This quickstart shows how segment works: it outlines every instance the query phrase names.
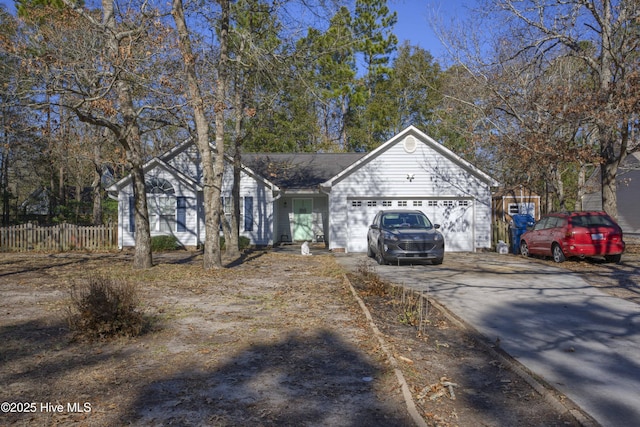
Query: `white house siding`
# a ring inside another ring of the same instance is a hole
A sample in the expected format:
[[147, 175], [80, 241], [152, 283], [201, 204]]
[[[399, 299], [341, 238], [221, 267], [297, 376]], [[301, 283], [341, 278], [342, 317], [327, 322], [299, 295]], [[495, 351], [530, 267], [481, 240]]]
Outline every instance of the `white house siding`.
[[[378, 210], [387, 209], [419, 209], [429, 215], [429, 206], [414, 207], [412, 202], [432, 200], [440, 204], [437, 211], [431, 211], [433, 221], [440, 224], [446, 241], [447, 233], [469, 233], [470, 250], [490, 247], [491, 228], [491, 198], [489, 184], [448, 157], [446, 148], [441, 152], [421, 142], [416, 138], [415, 152], [406, 152], [402, 138], [391, 144], [360, 167], [355, 169], [332, 186], [329, 199], [332, 215], [330, 219], [330, 248], [360, 251], [366, 250], [366, 229]], [[349, 215], [350, 208], [354, 208], [353, 201], [360, 199], [364, 205], [377, 200], [376, 206], [362, 206], [362, 215]], [[464, 242], [457, 245], [448, 245], [446, 250], [466, 250]], [[455, 221], [450, 218], [450, 213], [457, 209], [461, 210]], [[407, 206], [398, 207], [397, 201], [407, 201]], [[391, 201], [391, 206], [382, 206], [382, 201]], [[462, 223], [469, 229], [459, 230]], [[441, 213], [442, 218], [437, 217], [436, 213]]]
[[[147, 181], [151, 178], [160, 178], [165, 179], [170, 182], [174, 189], [176, 197], [186, 197], [186, 202], [185, 221], [186, 231], [182, 232], [178, 232], [175, 223], [171, 233], [152, 230], [151, 236], [173, 234], [184, 246], [194, 246], [198, 245], [199, 226], [196, 206], [198, 201], [196, 192], [189, 186], [181, 180], [177, 179], [174, 175], [161, 168], [155, 168], [144, 176]], [[130, 209], [130, 198], [133, 197], [133, 189], [131, 184], [127, 184], [118, 194], [119, 212], [119, 247], [135, 246], [135, 238], [134, 233], [130, 231], [130, 218], [132, 217]]]
[[202, 171], [199, 152], [195, 144], [185, 144], [176, 148], [176, 152], [170, 152], [165, 162], [183, 174], [197, 182], [201, 183], [202, 179]]
[[[273, 243], [273, 199], [272, 190], [263, 182], [243, 172], [241, 176], [240, 195], [244, 203], [245, 197], [253, 197], [253, 225], [252, 230], [245, 230], [244, 223], [244, 210], [241, 211], [240, 226], [240, 235], [249, 238], [252, 244], [259, 245], [269, 245]], [[186, 197], [186, 232], [178, 232], [176, 227], [170, 232], [185, 246], [197, 246], [203, 243], [205, 237], [203, 195], [202, 191], [197, 191], [183, 179], [177, 177], [165, 167], [156, 166], [144, 174], [146, 179], [154, 177], [166, 179], [172, 184], [176, 197]], [[178, 148], [175, 152], [169, 153], [175, 157], [165, 156], [167, 164], [176, 169], [185, 176], [192, 179], [196, 182], [201, 182], [202, 172], [200, 167], [198, 151], [192, 143]], [[132, 187], [129, 183], [118, 192], [119, 209], [119, 247], [135, 246], [134, 233], [130, 231], [129, 219], [130, 215], [129, 198], [133, 196]], [[233, 170], [231, 165], [227, 163], [224, 175], [222, 193], [222, 197], [231, 197]], [[168, 232], [152, 231], [152, 236], [168, 234]]]
[[[266, 185], [260, 180], [256, 179], [243, 171], [240, 176], [240, 196], [241, 200], [240, 219], [240, 235], [248, 238], [252, 244], [259, 245], [272, 245], [274, 240], [273, 233], [273, 224], [274, 220], [273, 213], [273, 194], [271, 188]], [[232, 194], [233, 180], [233, 165], [226, 163], [223, 177], [222, 196], [226, 198], [231, 198]], [[247, 197], [253, 198], [252, 205], [253, 226], [251, 231], [245, 230], [245, 201]], [[204, 238], [204, 231], [201, 236]]]
[[[242, 171], [241, 176], [240, 187], [241, 209], [239, 221], [240, 231], [240, 235], [249, 239], [252, 244], [260, 246], [273, 245], [273, 197], [271, 189], [263, 183], [258, 181]], [[221, 196], [230, 199], [232, 195], [233, 177], [233, 169], [231, 165], [227, 163], [223, 177], [223, 184], [221, 192]], [[199, 237], [199, 241], [204, 243], [205, 237], [204, 195], [200, 191], [198, 195], [199, 201], [198, 205]], [[244, 225], [244, 201], [246, 197], [253, 197], [253, 227], [251, 231], [246, 231]]]

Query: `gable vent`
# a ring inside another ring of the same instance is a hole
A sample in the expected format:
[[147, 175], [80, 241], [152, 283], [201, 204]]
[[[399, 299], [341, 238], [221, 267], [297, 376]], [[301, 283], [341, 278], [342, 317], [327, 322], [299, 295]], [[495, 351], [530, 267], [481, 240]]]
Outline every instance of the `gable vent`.
[[407, 136], [404, 140], [404, 149], [407, 153], [411, 153], [415, 152], [417, 144], [415, 138], [412, 136]]

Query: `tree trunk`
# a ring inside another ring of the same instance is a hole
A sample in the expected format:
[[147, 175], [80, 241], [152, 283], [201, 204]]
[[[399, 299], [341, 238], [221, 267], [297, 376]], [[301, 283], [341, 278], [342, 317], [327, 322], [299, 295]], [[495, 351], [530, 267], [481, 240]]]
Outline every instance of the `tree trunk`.
[[613, 142], [607, 138], [607, 140], [601, 140], [601, 151], [602, 161], [600, 169], [601, 171], [601, 183], [602, 209], [615, 219], [618, 219], [617, 201], [616, 188], [617, 190], [616, 176], [619, 162], [614, 149]]
[[[604, 104], [604, 111], [600, 113], [600, 123], [598, 127], [600, 141], [600, 153], [602, 158], [601, 169], [601, 181], [602, 209], [617, 220], [616, 174], [619, 162], [619, 158], [616, 152], [616, 132], [615, 125], [608, 123], [606, 117], [616, 111], [617, 107], [613, 101], [613, 94], [611, 88], [613, 80], [612, 64], [616, 63], [611, 50], [613, 36], [612, 17], [613, 12], [611, 0], [605, 0], [602, 4], [602, 18], [601, 23], [602, 51], [599, 64], [600, 90], [602, 98], [607, 100]], [[618, 155], [623, 155], [627, 149], [625, 144]]]
[[228, 230], [225, 237], [225, 248], [227, 257], [234, 259], [238, 258], [240, 256], [239, 243], [239, 225], [240, 203], [240, 173], [241, 169], [239, 165], [240, 163], [240, 153], [236, 152], [234, 155], [233, 176], [232, 197], [232, 213], [229, 220], [224, 219], [227, 224]]
[[551, 190], [550, 185], [548, 180], [546, 181], [545, 182], [545, 212], [543, 213], [548, 213], [553, 212], [553, 193], [555, 192], [555, 188]]
[[74, 213], [75, 217], [74, 221], [77, 225], [79, 223], [81, 211], [82, 197], [83, 187], [82, 182], [78, 179], [76, 183], [75, 190], [75, 202]]
[[205, 240], [203, 258], [203, 268], [206, 270], [222, 267], [220, 247], [219, 231], [220, 227], [219, 215], [220, 205], [220, 188], [215, 186], [215, 182], [214, 163], [208, 139], [206, 141], [199, 136], [197, 136], [198, 146], [201, 153], [203, 173], [203, 196], [205, 220]]
[[2, 193], [2, 226], [8, 226], [10, 222], [10, 200], [8, 172], [9, 172], [9, 158], [10, 152], [8, 140], [5, 129], [6, 129], [4, 114], [0, 120], [3, 120], [2, 133], [3, 140], [0, 146], [0, 190]]
[[[118, 98], [119, 110], [123, 117], [123, 124], [119, 130], [117, 137], [120, 143], [125, 149], [128, 162], [131, 168], [135, 206], [135, 247], [133, 267], [137, 269], [151, 268], [153, 264], [151, 246], [151, 238], [149, 222], [141, 145], [141, 141], [136, 114], [130, 89], [127, 82], [119, 80], [114, 87]], [[108, 37], [109, 48], [113, 64], [117, 64], [120, 54], [115, 21], [113, 0], [102, 0], [103, 10], [103, 25], [109, 30]]]
[[[229, 235], [226, 239], [226, 247], [227, 255], [231, 258], [236, 258], [240, 256], [239, 239], [240, 196], [241, 165], [242, 131], [243, 110], [242, 91], [242, 87], [236, 87], [234, 98], [235, 126], [235, 137], [233, 163], [233, 176], [232, 199], [233, 205], [229, 228]], [[242, 77], [237, 75], [236, 81]]]
[[131, 168], [132, 183], [134, 195], [134, 210], [135, 232], [135, 248], [133, 266], [134, 269], [144, 269], [153, 267], [151, 246], [150, 229], [147, 204], [146, 192], [143, 169], [141, 162], [139, 164]]
[[64, 167], [62, 164], [59, 166], [58, 181], [58, 200], [56, 206], [62, 206], [66, 204], [66, 200], [64, 174]]
[[[220, 196], [223, 182], [224, 164], [224, 139], [225, 131], [224, 127], [226, 104], [226, 90], [228, 58], [228, 37], [230, 17], [230, 7], [229, 0], [218, 0], [221, 7], [220, 31], [219, 35], [220, 45], [220, 57], [218, 65], [218, 73], [215, 92], [216, 98], [214, 107], [215, 117], [215, 153], [214, 172], [215, 174], [213, 186], [217, 196], [213, 202], [213, 212], [219, 213], [213, 217], [214, 228], [219, 231], [220, 223], [220, 213], [221, 201]], [[221, 255], [219, 244], [219, 233], [216, 231], [215, 238], [217, 252], [215, 255], [216, 266], [222, 266]]]
[[133, 105], [128, 88], [124, 82], [118, 82], [116, 89], [120, 98], [121, 107], [125, 120], [125, 128], [130, 130], [120, 135], [120, 143], [123, 147], [127, 147], [126, 152], [127, 159], [131, 170], [134, 201], [135, 245], [133, 268], [138, 269], [144, 269], [153, 267], [151, 243], [151, 237], [143, 163], [143, 157], [141, 151], [140, 137], [135, 119]]
[[583, 211], [583, 199], [585, 194], [586, 176], [586, 172], [587, 164], [581, 164], [578, 174], [577, 189], [576, 200], [574, 208], [575, 211]]
[[92, 183], [92, 198], [93, 202], [92, 211], [92, 225], [102, 225], [102, 199], [101, 186], [102, 178], [101, 155], [101, 148], [99, 143], [94, 146], [94, 177]]
[[193, 108], [196, 131], [196, 144], [201, 157], [203, 176], [203, 196], [205, 223], [205, 238], [203, 258], [203, 268], [207, 270], [222, 267], [219, 233], [220, 225], [220, 205], [221, 185], [222, 181], [217, 179], [217, 172], [209, 142], [209, 123], [205, 113], [204, 101], [198, 81], [194, 54], [192, 50], [190, 37], [184, 14], [182, 0], [173, 0], [172, 13], [179, 37], [180, 50], [184, 61], [188, 87], [188, 96], [190, 104]]
[[564, 188], [564, 184], [562, 178], [562, 174], [560, 170], [556, 167], [553, 172], [553, 175], [555, 183], [555, 191], [558, 198], [559, 206], [559, 211], [566, 211], [566, 204]]

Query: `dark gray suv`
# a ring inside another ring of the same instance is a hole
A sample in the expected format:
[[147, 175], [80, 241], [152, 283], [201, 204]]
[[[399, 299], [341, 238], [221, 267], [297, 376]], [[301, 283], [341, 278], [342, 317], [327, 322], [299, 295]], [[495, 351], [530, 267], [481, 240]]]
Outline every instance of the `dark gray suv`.
[[432, 223], [422, 211], [399, 211], [387, 210], [378, 212], [369, 228], [367, 238], [367, 255], [376, 259], [379, 264], [404, 261], [430, 261], [434, 264], [441, 264], [444, 258], [445, 242], [442, 234], [437, 230], [440, 226]]

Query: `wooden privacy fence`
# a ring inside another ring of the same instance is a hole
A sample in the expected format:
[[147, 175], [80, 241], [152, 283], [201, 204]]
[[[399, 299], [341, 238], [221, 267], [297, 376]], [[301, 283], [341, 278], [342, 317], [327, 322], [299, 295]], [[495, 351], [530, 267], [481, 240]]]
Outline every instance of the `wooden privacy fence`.
[[31, 223], [6, 227], [0, 227], [0, 251], [5, 252], [50, 251], [91, 250], [105, 250], [117, 248], [117, 225], [112, 224], [97, 226], [81, 226], [64, 223], [53, 226], [41, 226]]
[[499, 241], [502, 241], [509, 245], [511, 245], [510, 227], [508, 222], [502, 221], [496, 220], [498, 221], [494, 221], [493, 226], [492, 247], [495, 249], [497, 246]]

